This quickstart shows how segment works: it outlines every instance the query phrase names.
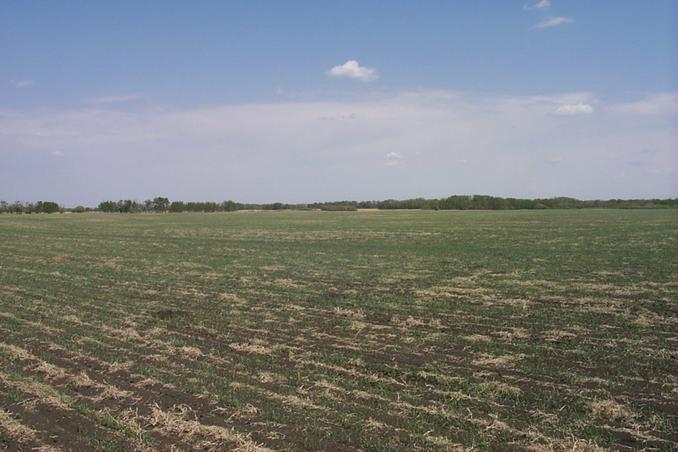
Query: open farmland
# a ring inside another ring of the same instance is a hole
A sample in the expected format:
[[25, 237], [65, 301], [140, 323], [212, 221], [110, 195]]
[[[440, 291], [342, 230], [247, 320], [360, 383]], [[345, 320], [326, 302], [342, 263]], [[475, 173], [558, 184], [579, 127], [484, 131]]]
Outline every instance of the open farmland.
[[562, 211], [469, 212], [465, 211], [257, 212], [147, 215], [92, 214], [0, 216], [0, 450], [33, 448], [128, 450], [211, 449], [446, 450], [458, 447], [564, 449], [676, 448], [678, 434], [678, 210], [570, 210]]

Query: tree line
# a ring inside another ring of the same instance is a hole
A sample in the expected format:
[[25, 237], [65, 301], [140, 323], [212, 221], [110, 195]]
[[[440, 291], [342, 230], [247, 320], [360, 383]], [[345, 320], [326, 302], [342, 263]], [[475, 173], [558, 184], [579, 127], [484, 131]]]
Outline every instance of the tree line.
[[96, 210], [112, 213], [114, 212], [125, 213], [162, 212], [221, 212], [228, 211], [243, 210], [245, 205], [237, 203], [233, 201], [225, 201], [220, 203], [214, 202], [194, 202], [172, 201], [165, 197], [157, 197], [151, 200], [147, 200], [141, 203], [133, 200], [104, 201], [99, 204]]
[[292, 204], [278, 202], [261, 204], [236, 202], [231, 200], [220, 202], [193, 202], [171, 201], [166, 197], [158, 197], [140, 202], [133, 200], [108, 200], [100, 202], [96, 208], [77, 206], [73, 208], [66, 208], [52, 201], [43, 201], [23, 203], [18, 201], [11, 204], [0, 200], [0, 213], [12, 213], [19, 214], [69, 212], [78, 213], [92, 211], [112, 213], [214, 212], [229, 212], [241, 210], [305, 210], [348, 211], [360, 209], [404, 209], [437, 210], [525, 210], [548, 209], [611, 208], [631, 209], [648, 208], [678, 208], [678, 198], [662, 199], [631, 199], [583, 200], [567, 197], [529, 199], [519, 198], [507, 198], [484, 195], [454, 195], [449, 197], [437, 199], [415, 198], [402, 200], [342, 201], [314, 203]]
[[54, 213], [63, 211], [64, 209], [55, 202], [49, 201], [39, 201], [34, 203], [30, 202], [24, 203], [18, 201], [11, 204], [5, 201], [0, 200], [0, 213], [25, 213], [29, 214], [34, 213]]

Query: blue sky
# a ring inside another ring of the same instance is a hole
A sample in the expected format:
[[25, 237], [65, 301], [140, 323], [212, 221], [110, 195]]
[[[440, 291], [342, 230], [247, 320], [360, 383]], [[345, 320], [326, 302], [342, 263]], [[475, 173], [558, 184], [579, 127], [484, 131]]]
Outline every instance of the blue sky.
[[51, 198], [66, 204], [94, 204], [102, 198], [147, 198], [161, 193], [179, 199], [266, 201], [309, 201], [350, 198], [361, 199], [479, 193], [519, 196], [571, 195], [584, 198], [678, 196], [677, 90], [678, 78], [678, 1], [531, 1], [327, 2], [83, 2], [3, 1], [0, 9], [0, 200]]

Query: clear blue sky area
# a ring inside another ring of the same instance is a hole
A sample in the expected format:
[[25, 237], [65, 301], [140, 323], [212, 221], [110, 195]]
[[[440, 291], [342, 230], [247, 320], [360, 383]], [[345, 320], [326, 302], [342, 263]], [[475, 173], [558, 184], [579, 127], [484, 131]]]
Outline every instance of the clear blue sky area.
[[[37, 85], [27, 94], [2, 84], [3, 105], [21, 108], [26, 106], [64, 104], [110, 92], [143, 92], [159, 102], [204, 103], [273, 99], [281, 91], [340, 90], [342, 86], [323, 76], [323, 71], [349, 57], [378, 68], [382, 75], [379, 89], [451, 89], [526, 94], [560, 91], [593, 91], [609, 97], [626, 93], [676, 89], [678, 2], [672, 0], [556, 1], [547, 9], [524, 9], [525, 2], [495, 1], [456, 2], [274, 1], [51, 2], [5, 1], [0, 4], [0, 75], [6, 80], [32, 79]], [[549, 29], [532, 28], [536, 23], [549, 16], [573, 17], [574, 22]]]

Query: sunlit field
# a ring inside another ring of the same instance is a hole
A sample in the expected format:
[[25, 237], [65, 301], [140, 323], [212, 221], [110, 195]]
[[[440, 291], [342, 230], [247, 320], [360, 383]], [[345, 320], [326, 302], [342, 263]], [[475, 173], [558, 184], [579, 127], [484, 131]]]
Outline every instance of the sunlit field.
[[451, 450], [459, 447], [579, 450], [676, 447], [678, 423], [678, 210], [459, 211], [247, 212], [208, 214], [73, 214], [0, 216], [0, 449], [143, 450], [197, 449], [214, 450]]

